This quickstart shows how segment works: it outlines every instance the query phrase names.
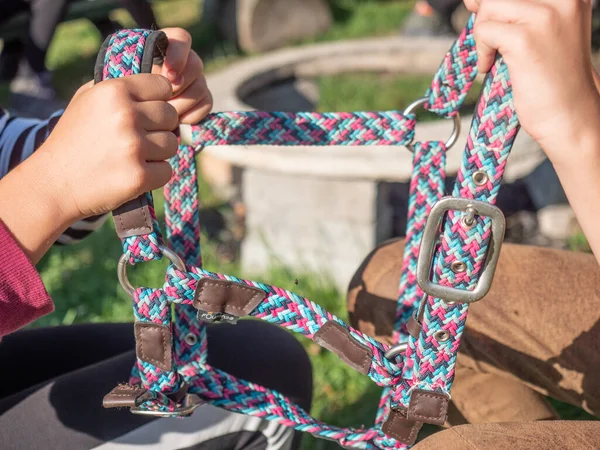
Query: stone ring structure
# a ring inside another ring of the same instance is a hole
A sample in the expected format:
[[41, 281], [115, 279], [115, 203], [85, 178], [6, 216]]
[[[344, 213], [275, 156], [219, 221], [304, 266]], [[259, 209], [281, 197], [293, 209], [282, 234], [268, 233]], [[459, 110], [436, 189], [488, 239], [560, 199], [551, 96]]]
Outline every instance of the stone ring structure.
[[[241, 196], [246, 212], [246, 232], [241, 251], [242, 265], [246, 272], [262, 272], [275, 259], [298, 270], [317, 271], [334, 268], [334, 272], [327, 274], [344, 290], [350, 277], [360, 262], [377, 244], [391, 236], [393, 213], [390, 183], [407, 183], [410, 178], [412, 154], [404, 148], [335, 146], [329, 147], [217, 146], [206, 148], [202, 158], [203, 173], [210, 183], [228, 195], [235, 191]], [[290, 48], [243, 60], [208, 76], [208, 84], [212, 91], [217, 111], [250, 110], [299, 110], [314, 107], [318, 100], [318, 94], [309, 79], [324, 75], [364, 72], [403, 74], [433, 74], [453, 40], [422, 38], [408, 40], [397, 36], [362, 40], [337, 42]], [[545, 159], [543, 153], [528, 136], [522, 133], [515, 146], [504, 177], [508, 182], [525, 177]], [[452, 131], [452, 121], [442, 120], [418, 124], [416, 140], [446, 140]], [[457, 172], [472, 117], [463, 117], [462, 131], [454, 148], [459, 151], [449, 151], [447, 171], [450, 176]], [[415, 99], [425, 94], [415, 91]], [[242, 175], [236, 178], [231, 174], [236, 171]]]

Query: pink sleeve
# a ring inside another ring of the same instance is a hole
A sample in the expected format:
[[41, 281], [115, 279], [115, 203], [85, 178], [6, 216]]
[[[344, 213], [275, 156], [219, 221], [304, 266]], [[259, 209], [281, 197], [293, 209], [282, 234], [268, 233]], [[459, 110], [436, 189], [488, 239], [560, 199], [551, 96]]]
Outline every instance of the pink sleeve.
[[8, 334], [53, 311], [54, 306], [50, 297], [46, 290], [38, 273], [33, 265], [1, 221], [0, 223], [0, 337]]

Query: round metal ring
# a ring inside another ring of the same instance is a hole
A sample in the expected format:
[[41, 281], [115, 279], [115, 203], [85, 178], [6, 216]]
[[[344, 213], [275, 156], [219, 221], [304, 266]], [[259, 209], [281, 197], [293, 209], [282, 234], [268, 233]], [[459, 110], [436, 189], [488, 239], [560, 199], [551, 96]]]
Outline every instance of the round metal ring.
[[[445, 144], [447, 150], [448, 150], [455, 145], [460, 135], [461, 129], [461, 124], [460, 115], [457, 111], [457, 114], [453, 118], [454, 128], [450, 137]], [[428, 99], [427, 97], [423, 97], [410, 104], [405, 110], [403, 114], [405, 116], [409, 115], [413, 113], [415, 109], [427, 103]], [[415, 151], [412, 141], [404, 146], [412, 153], [416, 152]]]
[[[118, 279], [123, 289], [129, 296], [134, 297], [135, 289], [128, 279], [126, 270], [129, 256], [126, 252], [120, 258], [118, 262], [117, 271]], [[182, 271], [186, 270], [183, 260], [172, 250], [166, 247], [159, 245], [159, 249], [175, 266], [178, 270]]]
[[405, 352], [408, 347], [408, 343], [402, 343], [392, 347], [384, 354], [385, 358], [391, 361], [401, 354]]
[[450, 340], [451, 337], [449, 332], [444, 330], [440, 330], [433, 335], [434, 339], [439, 342], [445, 342], [449, 340]]
[[187, 344], [191, 346], [195, 345], [198, 341], [197, 336], [191, 333], [188, 333], [185, 337], [184, 339]]

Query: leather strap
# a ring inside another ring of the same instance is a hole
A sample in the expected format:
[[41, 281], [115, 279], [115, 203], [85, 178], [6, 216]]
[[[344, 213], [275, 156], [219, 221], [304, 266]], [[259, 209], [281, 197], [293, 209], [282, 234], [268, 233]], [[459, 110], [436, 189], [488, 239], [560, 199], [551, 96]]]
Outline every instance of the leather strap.
[[430, 424], [442, 426], [446, 421], [449, 402], [449, 397], [443, 393], [429, 391], [425, 390], [416, 389], [412, 391], [408, 410], [407, 411], [407, 419], [410, 420], [424, 422]]
[[137, 198], [128, 202], [113, 211], [113, 217], [117, 234], [121, 238], [148, 234], [153, 231], [153, 225], [149, 208], [147, 196], [144, 194]]
[[126, 384], [119, 384], [103, 398], [103, 408], [132, 408], [137, 406], [144, 401], [144, 397], [148, 392], [146, 389]]
[[155, 366], [164, 371], [170, 371], [172, 368], [172, 339], [169, 327], [150, 322], [136, 322], [134, 325], [134, 333], [136, 341], [136, 353], [138, 358]]
[[225, 280], [220, 280], [208, 278], [202, 278], [198, 283], [194, 296], [193, 306], [197, 309], [214, 313], [223, 313], [238, 317], [248, 316], [266, 296], [266, 292], [260, 289]]
[[405, 410], [396, 409], [392, 409], [386, 420], [382, 426], [382, 431], [387, 435], [406, 445], [413, 445], [416, 441], [420, 430], [422, 426], [422, 422], [416, 422], [407, 418]]
[[415, 338], [416, 338], [420, 335], [421, 329], [422, 327], [420, 323], [416, 320], [414, 315], [412, 315], [408, 321], [407, 324], [407, 330], [410, 335]]
[[314, 337], [314, 341], [321, 346], [334, 353], [343, 361], [351, 367], [364, 375], [368, 374], [373, 356], [372, 350], [364, 346], [355, 340], [350, 334], [348, 330], [336, 322], [332, 321], [327, 321], [318, 331]]

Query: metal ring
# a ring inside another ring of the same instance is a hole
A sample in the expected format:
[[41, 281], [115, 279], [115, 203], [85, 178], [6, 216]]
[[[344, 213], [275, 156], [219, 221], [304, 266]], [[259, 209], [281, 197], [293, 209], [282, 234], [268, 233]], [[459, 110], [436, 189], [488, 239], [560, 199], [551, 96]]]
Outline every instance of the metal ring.
[[188, 333], [184, 338], [184, 339], [187, 344], [191, 346], [195, 345], [198, 341], [197, 336], [191, 333]]
[[[124, 253], [120, 258], [118, 262], [117, 271], [118, 279], [123, 289], [129, 296], [134, 297], [135, 290], [128, 279], [126, 271], [129, 255], [128, 253]], [[172, 250], [159, 244], [158, 248], [175, 266], [178, 270], [182, 271], [186, 270], [183, 260]]]
[[449, 340], [450, 340], [451, 337], [449, 332], [445, 330], [440, 330], [435, 333], [434, 336], [433, 336], [436, 341], [441, 342], [445, 342]]
[[[448, 150], [455, 145], [460, 135], [461, 129], [461, 124], [460, 115], [457, 111], [457, 114], [453, 118], [454, 128], [450, 137], [445, 144], [447, 150]], [[403, 114], [405, 116], [412, 114], [416, 108], [421, 106], [427, 103], [429, 98], [423, 97], [410, 104], [405, 110]], [[405, 146], [411, 153], [415, 153], [413, 142], [406, 144]]]
[[395, 358], [401, 354], [405, 352], [408, 347], [408, 343], [402, 343], [396, 345], [392, 347], [384, 354], [385, 358], [391, 361]]

